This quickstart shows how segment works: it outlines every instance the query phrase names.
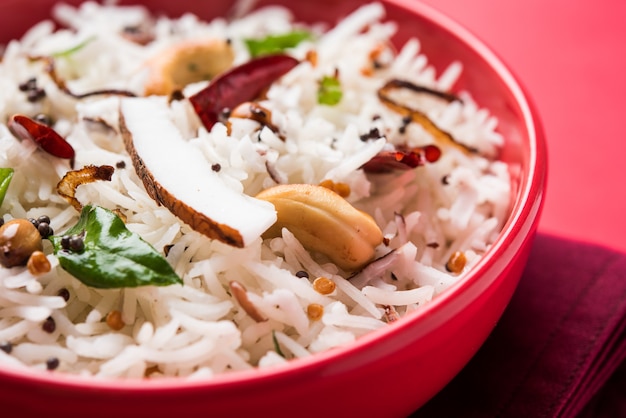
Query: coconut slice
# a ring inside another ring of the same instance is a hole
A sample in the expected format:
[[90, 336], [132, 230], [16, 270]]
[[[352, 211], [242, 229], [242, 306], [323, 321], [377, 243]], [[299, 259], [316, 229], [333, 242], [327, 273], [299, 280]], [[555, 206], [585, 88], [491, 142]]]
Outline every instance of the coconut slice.
[[148, 98], [125, 98], [121, 100], [120, 111], [120, 127], [126, 148], [132, 158], [135, 170], [142, 180], [147, 191], [154, 200], [168, 208], [171, 212], [195, 230], [209, 237], [237, 247], [242, 247], [254, 241], [278, 219], [272, 204], [241, 193], [232, 189], [212, 170], [211, 165], [182, 135], [175, 123], [166, 99], [162, 97], [150, 97]]

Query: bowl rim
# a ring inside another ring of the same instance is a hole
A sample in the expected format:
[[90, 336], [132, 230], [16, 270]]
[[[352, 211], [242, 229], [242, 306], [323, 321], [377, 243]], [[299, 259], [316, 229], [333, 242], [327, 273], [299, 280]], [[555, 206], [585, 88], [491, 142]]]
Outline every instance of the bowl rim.
[[530, 148], [527, 175], [521, 182], [510, 216], [493, 244], [475, 265], [460, 279], [426, 305], [387, 327], [367, 333], [350, 343], [304, 358], [293, 359], [284, 364], [269, 367], [223, 373], [204, 379], [186, 379], [182, 377], [167, 377], [155, 379], [104, 378], [66, 373], [47, 373], [22, 366], [4, 365], [0, 368], [0, 381], [10, 379], [28, 384], [51, 385], [57, 388], [71, 390], [91, 389], [109, 393], [141, 394], [171, 393], [196, 389], [222, 389], [227, 390], [233, 386], [267, 384], [271, 381], [279, 381], [297, 374], [323, 369], [357, 352], [367, 350], [381, 340], [421, 321], [426, 328], [429, 318], [446, 310], [450, 300], [467, 291], [490, 267], [494, 261], [519, 234], [533, 234], [543, 204], [547, 178], [547, 148], [541, 122], [536, 109], [528, 93], [517, 77], [490, 47], [460, 23], [431, 6], [418, 1], [400, 0], [380, 0], [382, 4], [389, 4], [425, 19], [456, 38], [467, 48], [472, 50], [480, 59], [484, 60], [510, 91], [521, 112], [523, 121], [528, 134]]

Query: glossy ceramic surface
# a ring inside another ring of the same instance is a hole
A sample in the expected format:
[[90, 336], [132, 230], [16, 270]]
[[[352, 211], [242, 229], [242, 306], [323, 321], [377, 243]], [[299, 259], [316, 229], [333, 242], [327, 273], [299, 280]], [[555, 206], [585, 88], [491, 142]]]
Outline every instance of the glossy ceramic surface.
[[[18, 372], [0, 369], [0, 403], [4, 410], [16, 408], [21, 416], [106, 417], [135, 416], [183, 416], [187, 417], [232, 416], [407, 416], [443, 388], [477, 351], [497, 322], [515, 289], [527, 259], [542, 207], [546, 180], [546, 149], [540, 122], [523, 88], [496, 55], [457, 23], [414, 0], [385, 0], [389, 19], [398, 22], [400, 29], [395, 41], [402, 43], [410, 36], [419, 36], [423, 50], [438, 70], [457, 59], [464, 63], [464, 74], [456, 87], [470, 90], [480, 105], [489, 107], [499, 120], [500, 131], [508, 138], [502, 157], [516, 168], [516, 189], [511, 217], [498, 241], [474, 270], [424, 309], [382, 330], [363, 337], [356, 344], [271, 369], [223, 375], [207, 383], [177, 380], [133, 381], [97, 381], [51, 373]], [[18, 36], [33, 23], [46, 17], [53, 1], [38, 0], [0, 1], [0, 42]], [[276, 3], [289, 5], [300, 20], [335, 22], [363, 2], [357, 0], [304, 2], [282, 0]], [[230, 2], [175, 0], [145, 1], [153, 10], [175, 16], [191, 10], [204, 18], [227, 14]]]

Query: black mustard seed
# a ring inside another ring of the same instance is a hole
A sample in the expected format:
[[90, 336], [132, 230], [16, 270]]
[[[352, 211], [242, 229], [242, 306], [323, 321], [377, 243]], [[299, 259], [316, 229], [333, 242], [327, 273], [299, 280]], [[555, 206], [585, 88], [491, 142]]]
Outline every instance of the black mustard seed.
[[43, 322], [42, 327], [43, 331], [44, 331], [51, 334], [52, 333], [56, 330], [56, 324], [53, 318], [49, 317]]
[[70, 293], [68, 289], [66, 288], [62, 288], [58, 291], [57, 295], [63, 298], [66, 302], [68, 301], [70, 297]]
[[49, 357], [46, 362], [46, 366], [47, 370], [54, 370], [58, 368], [60, 364], [60, 362], [58, 358], [56, 357]]
[[0, 343], [0, 350], [4, 351], [5, 353], [9, 354], [11, 353], [13, 348], [13, 344], [9, 341], [4, 341]]

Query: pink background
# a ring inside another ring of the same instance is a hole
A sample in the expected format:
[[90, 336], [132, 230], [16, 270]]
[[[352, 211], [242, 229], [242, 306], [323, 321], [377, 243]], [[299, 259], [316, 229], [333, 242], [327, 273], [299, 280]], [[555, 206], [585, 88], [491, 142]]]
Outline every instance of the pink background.
[[600, 244], [626, 252], [626, 0], [505, 0], [421, 0], [462, 24], [488, 45], [508, 66], [526, 88], [539, 111], [547, 138], [549, 156], [547, 197], [538, 231]]

